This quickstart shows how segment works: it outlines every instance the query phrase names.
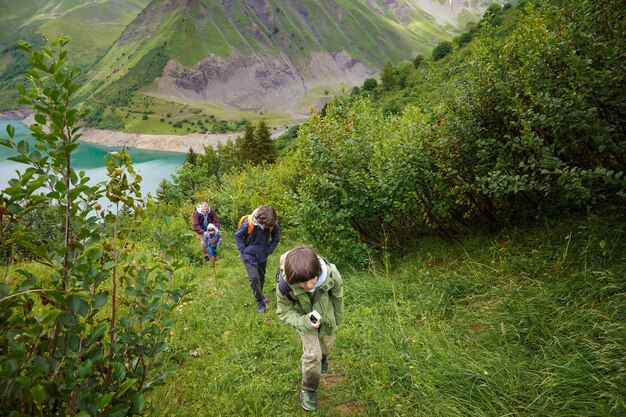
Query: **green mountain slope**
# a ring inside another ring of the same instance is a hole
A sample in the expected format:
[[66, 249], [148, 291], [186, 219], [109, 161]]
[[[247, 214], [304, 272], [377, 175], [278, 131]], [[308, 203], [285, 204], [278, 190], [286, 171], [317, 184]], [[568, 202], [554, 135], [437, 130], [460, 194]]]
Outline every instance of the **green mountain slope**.
[[[141, 68], [146, 61], [164, 71], [164, 77], [143, 90], [151, 93], [201, 102], [212, 102], [244, 110], [270, 109], [288, 96], [302, 97], [315, 84], [331, 85], [353, 80], [357, 81], [374, 72], [387, 59], [398, 61], [428, 47], [419, 37], [398, 23], [375, 12], [369, 7], [355, 1], [313, 1], [302, 3], [279, 1], [236, 1], [224, 3], [204, 0], [192, 2], [154, 1], [127, 29], [105, 57], [91, 73], [85, 91], [102, 91], [108, 100], [124, 103], [128, 98], [128, 88], [145, 87], [134, 83], [137, 66]], [[111, 98], [110, 86], [119, 93]], [[146, 84], [153, 80], [141, 77]], [[298, 104], [292, 100], [290, 106]]]
[[[422, 1], [415, 0], [407, 1], [382, 0], [365, 2], [350, 0], [316, 0], [301, 2], [278, 0], [189, 1], [175, 0], [158, 0], [153, 2], [131, 23], [102, 60], [92, 69], [82, 93], [85, 98], [93, 97], [103, 105], [128, 106], [137, 94], [146, 94], [157, 98], [201, 105], [212, 105], [234, 111], [273, 111], [297, 115], [308, 114], [310, 104], [321, 104], [330, 92], [361, 83], [367, 77], [374, 76], [387, 60], [394, 62], [411, 59], [418, 53], [427, 53], [436, 43], [450, 38], [457, 32], [451, 21], [439, 22], [420, 8]], [[462, 2], [456, 2], [458, 10], [465, 10]]]
[[36, 45], [41, 44], [41, 36], [43, 35], [51, 39], [64, 34], [72, 39], [67, 48], [73, 58], [73, 64], [85, 68], [90, 68], [117, 39], [124, 29], [150, 1], [148, 0], [102, 0], [98, 1], [78, 0], [58, 0], [54, 1], [34, 0], [26, 0], [18, 2], [9, 0], [0, 0], [0, 74], [0, 108], [15, 108], [15, 78], [21, 76], [26, 63], [15, 44], [20, 40], [26, 40]]
[[342, 88], [361, 84], [364, 79], [376, 76], [386, 60], [394, 63], [411, 59], [418, 53], [426, 54], [438, 43], [458, 34], [467, 20], [475, 20], [491, 1], [443, 0], [318, 0], [302, 1], [280, 0], [130, 0], [88, 0], [29, 0], [18, 3], [0, 0], [0, 7], [7, 11], [0, 16], [0, 109], [15, 108], [15, 81], [27, 65], [14, 44], [23, 38], [37, 45], [42, 34], [52, 38], [64, 34], [72, 39], [68, 47], [75, 64], [86, 70], [81, 97], [95, 106], [97, 111], [91, 123], [103, 126], [101, 120], [109, 118], [108, 127], [121, 128], [133, 125], [133, 120], [122, 121], [122, 117], [142, 113], [154, 114], [159, 111], [148, 106], [137, 107], [136, 102], [148, 100], [159, 108], [172, 107], [175, 111], [190, 106], [206, 116], [224, 112], [254, 118], [254, 114], [272, 112], [277, 120], [308, 115], [311, 105], [320, 106]]

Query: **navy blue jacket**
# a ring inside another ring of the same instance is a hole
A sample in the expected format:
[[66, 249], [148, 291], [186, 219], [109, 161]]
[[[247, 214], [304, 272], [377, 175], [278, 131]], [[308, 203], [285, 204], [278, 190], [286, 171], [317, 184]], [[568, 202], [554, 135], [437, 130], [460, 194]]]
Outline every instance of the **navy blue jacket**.
[[269, 229], [264, 229], [255, 225], [250, 235], [247, 234], [248, 224], [248, 217], [246, 217], [238, 228], [234, 234], [235, 242], [243, 262], [256, 266], [260, 263], [266, 262], [268, 256], [273, 253], [279, 242], [280, 236], [279, 226], [277, 222], [270, 233]]

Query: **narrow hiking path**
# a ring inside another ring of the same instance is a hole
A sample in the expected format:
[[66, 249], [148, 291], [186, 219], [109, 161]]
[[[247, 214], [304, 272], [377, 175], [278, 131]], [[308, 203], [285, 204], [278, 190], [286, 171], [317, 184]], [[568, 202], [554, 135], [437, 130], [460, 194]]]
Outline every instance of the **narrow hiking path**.
[[[319, 390], [319, 416], [418, 416], [577, 415], [586, 410], [588, 415], [610, 415], [625, 409], [621, 390], [624, 374], [626, 308], [624, 302], [626, 267], [623, 227], [611, 222], [574, 221], [525, 231], [507, 230], [496, 236], [471, 238], [459, 244], [433, 239], [424, 240], [417, 251], [393, 262], [387, 275], [384, 270], [360, 272], [340, 265], [345, 287], [345, 320], [338, 330], [330, 365], [331, 375], [324, 378]], [[265, 314], [258, 313], [230, 232], [225, 232], [215, 272], [208, 264], [190, 267], [197, 276], [198, 289], [192, 302], [180, 307], [176, 313], [169, 363], [177, 370], [150, 394], [154, 416], [307, 416], [298, 403], [301, 345], [297, 332], [276, 318], [274, 275], [280, 254], [290, 248], [283, 241], [268, 262], [265, 294], [271, 301]]]

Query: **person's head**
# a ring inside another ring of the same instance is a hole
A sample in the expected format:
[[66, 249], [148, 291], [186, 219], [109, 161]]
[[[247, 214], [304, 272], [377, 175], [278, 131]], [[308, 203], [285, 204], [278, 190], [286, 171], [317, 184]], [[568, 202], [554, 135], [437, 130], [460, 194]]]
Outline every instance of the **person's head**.
[[300, 246], [291, 250], [286, 256], [284, 266], [284, 271], [287, 282], [292, 284], [295, 283], [304, 289], [308, 291], [312, 290], [317, 282], [319, 276], [322, 272], [322, 268], [318, 256], [310, 247]]
[[276, 224], [277, 218], [275, 209], [272, 206], [264, 205], [259, 207], [256, 211], [256, 218], [257, 222], [261, 224], [263, 227], [268, 228], [272, 227]]
[[207, 201], [201, 203], [201, 211], [206, 214], [209, 210], [209, 205]]
[[213, 224], [209, 224], [207, 228], [207, 231], [212, 234], [215, 233], [215, 226]]

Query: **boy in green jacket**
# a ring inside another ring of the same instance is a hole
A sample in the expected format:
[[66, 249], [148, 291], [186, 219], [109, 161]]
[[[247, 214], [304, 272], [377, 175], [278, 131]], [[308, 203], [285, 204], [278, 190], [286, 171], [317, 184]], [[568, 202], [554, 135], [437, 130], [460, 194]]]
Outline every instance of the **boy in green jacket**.
[[341, 321], [343, 314], [343, 291], [342, 278], [334, 264], [328, 263], [310, 248], [302, 246], [295, 248], [281, 256], [279, 278], [277, 286], [277, 313], [280, 318], [298, 330], [302, 341], [303, 353], [302, 358], [302, 386], [300, 394], [300, 404], [307, 411], [317, 411], [317, 391], [321, 374], [328, 372], [328, 355], [335, 340], [334, 331]]

